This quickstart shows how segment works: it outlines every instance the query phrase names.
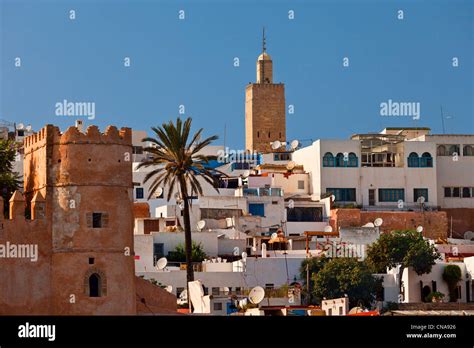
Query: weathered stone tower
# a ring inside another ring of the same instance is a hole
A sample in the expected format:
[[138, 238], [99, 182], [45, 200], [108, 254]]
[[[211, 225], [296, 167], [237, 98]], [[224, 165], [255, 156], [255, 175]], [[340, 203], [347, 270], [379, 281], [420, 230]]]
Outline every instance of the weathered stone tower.
[[96, 126], [90, 126], [84, 135], [75, 127], [71, 127], [63, 134], [54, 126], [48, 125], [37, 133], [25, 139], [24, 176], [26, 201], [31, 207], [33, 220], [45, 220], [47, 227], [46, 242], [50, 244], [50, 250], [40, 250], [40, 258], [49, 259], [50, 268], [42, 275], [50, 279], [41, 283], [43, 287], [37, 297], [49, 298], [42, 306], [47, 308], [32, 309], [32, 314], [44, 312], [60, 315], [68, 314], [136, 314], [136, 298], [133, 251], [132, 178], [131, 159], [132, 149], [130, 128], [123, 128], [119, 131], [111, 125], [101, 134]]
[[278, 140], [282, 142], [286, 142], [286, 124], [285, 107], [284, 84], [273, 84], [273, 65], [271, 57], [266, 53], [265, 40], [265, 34], [263, 40], [263, 51], [257, 60], [257, 78], [256, 83], [250, 83], [246, 88], [245, 114], [246, 124], [246, 149], [250, 151], [256, 151], [264, 153], [272, 152], [270, 143]]

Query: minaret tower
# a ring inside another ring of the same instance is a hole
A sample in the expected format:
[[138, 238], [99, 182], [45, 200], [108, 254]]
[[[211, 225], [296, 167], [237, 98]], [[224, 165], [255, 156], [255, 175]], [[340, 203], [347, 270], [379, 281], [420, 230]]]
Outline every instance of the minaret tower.
[[255, 151], [263, 153], [273, 152], [270, 143], [278, 140], [282, 142], [286, 142], [286, 122], [285, 107], [284, 84], [280, 83], [276, 84], [273, 83], [273, 63], [271, 57], [266, 51], [266, 42], [265, 29], [263, 29], [262, 52], [259, 56], [256, 63], [256, 83], [250, 83], [246, 88], [246, 103], [245, 107], [246, 121], [246, 149], [250, 151]]

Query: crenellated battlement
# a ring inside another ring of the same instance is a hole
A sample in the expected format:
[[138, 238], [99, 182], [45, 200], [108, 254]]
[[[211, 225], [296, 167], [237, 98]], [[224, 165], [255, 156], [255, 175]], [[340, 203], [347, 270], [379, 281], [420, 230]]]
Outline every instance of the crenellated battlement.
[[67, 144], [71, 143], [78, 144], [108, 144], [131, 145], [132, 139], [132, 132], [130, 128], [122, 128], [119, 130], [114, 126], [108, 126], [105, 131], [106, 132], [101, 133], [98, 127], [93, 125], [88, 127], [85, 133], [81, 132], [77, 127], [73, 126], [69, 127], [64, 133], [61, 133], [58, 127], [51, 125], [47, 125], [34, 134], [25, 138], [24, 140], [25, 154], [48, 144]]

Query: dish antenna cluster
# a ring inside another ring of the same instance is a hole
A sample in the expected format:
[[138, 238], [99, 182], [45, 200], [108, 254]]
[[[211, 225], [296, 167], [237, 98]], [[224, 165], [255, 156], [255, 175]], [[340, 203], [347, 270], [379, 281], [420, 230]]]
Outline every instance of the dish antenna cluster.
[[[277, 150], [282, 147], [281, 146], [285, 145], [286, 147], [287, 143], [288, 142], [282, 142], [278, 140], [276, 140], [270, 143], [273, 150]], [[295, 139], [289, 143], [291, 151], [292, 150], [296, 150], [300, 144], [298, 140]]]
[[374, 222], [369, 222], [362, 226], [363, 227], [371, 227], [369, 228], [380, 227], [383, 223], [383, 219], [381, 218], [376, 218]]

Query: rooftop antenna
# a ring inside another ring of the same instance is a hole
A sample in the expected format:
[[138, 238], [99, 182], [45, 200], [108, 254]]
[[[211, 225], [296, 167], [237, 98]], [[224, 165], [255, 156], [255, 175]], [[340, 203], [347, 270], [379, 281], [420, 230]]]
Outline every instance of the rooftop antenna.
[[441, 113], [442, 126], [443, 134], [445, 134], [445, 129], [444, 118], [442, 105], [440, 105]]
[[265, 83], [264, 78], [265, 78], [264, 69], [265, 60], [266, 46], [265, 28], [264, 26], [263, 28], [262, 45], [262, 63], [261, 68], [262, 66], [261, 78], [261, 82], [262, 84]]

